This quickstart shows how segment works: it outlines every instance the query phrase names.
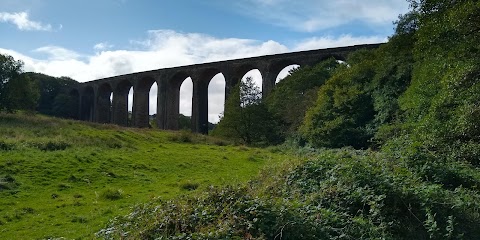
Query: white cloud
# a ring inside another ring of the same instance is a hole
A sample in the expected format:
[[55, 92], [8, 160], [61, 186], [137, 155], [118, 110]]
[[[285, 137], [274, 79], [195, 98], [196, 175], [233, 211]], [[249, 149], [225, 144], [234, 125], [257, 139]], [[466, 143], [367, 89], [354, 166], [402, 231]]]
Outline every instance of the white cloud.
[[243, 14], [262, 20], [267, 23], [284, 27], [304, 32], [312, 32], [335, 27], [352, 22], [359, 23], [365, 23], [369, 25], [390, 25], [392, 21], [396, 20], [398, 15], [407, 12], [408, 8], [408, 2], [404, 0], [381, 0], [373, 1], [351, 0], [336, 0], [338, 1], [316, 0], [290, 1], [283, 0], [237, 0], [238, 10]]
[[338, 37], [327, 36], [323, 37], [318, 37], [305, 39], [295, 44], [293, 50], [296, 51], [311, 50], [316, 49], [337, 47], [346, 46], [377, 43], [385, 42], [389, 39], [385, 37], [375, 36], [370, 36], [366, 37], [362, 36], [358, 37], [354, 37], [350, 35], [343, 35]]
[[[89, 55], [81, 54], [71, 50], [56, 46], [47, 46], [35, 49], [34, 52], [46, 54], [45, 59], [38, 59], [10, 50], [0, 48], [0, 52], [8, 54], [25, 62], [25, 71], [33, 71], [59, 77], [68, 76], [81, 82], [128, 73], [199, 63], [272, 54], [294, 51], [351, 45], [365, 43], [380, 42], [386, 40], [382, 37], [355, 37], [347, 35], [339, 37], [326, 37], [306, 39], [297, 43], [291, 48], [274, 41], [260, 41], [248, 39], [228, 38], [216, 38], [208, 35], [193, 33], [181, 33], [169, 30], [149, 31], [148, 38], [133, 42], [130, 47], [137, 50], [106, 50]], [[220, 74], [213, 78], [209, 88], [209, 121], [218, 121], [218, 116], [223, 110], [224, 88], [224, 77]], [[181, 89], [181, 107], [180, 112], [187, 115], [191, 114], [191, 93], [193, 88], [191, 82], [185, 81]], [[250, 74], [259, 84], [261, 81], [259, 72], [251, 72]], [[150, 105], [151, 113], [155, 112], [156, 106], [155, 98], [151, 98]], [[108, 47], [108, 43], [102, 43], [99, 47]], [[152, 87], [152, 94], [156, 94], [156, 87]]]
[[61, 47], [55, 46], [53, 46], [49, 45], [51, 46], [46, 46], [35, 49], [34, 52], [43, 53], [47, 55], [49, 60], [56, 61], [70, 60], [74, 60], [80, 57], [80, 54], [77, 53], [73, 51]]
[[19, 30], [26, 31], [52, 31], [52, 26], [49, 24], [43, 24], [43, 23], [30, 20], [27, 12], [16, 12], [12, 13], [4, 12], [0, 12], [0, 22], [12, 23], [12, 24], [16, 25]]
[[101, 51], [113, 48], [115, 46], [111, 44], [110, 44], [107, 42], [103, 42], [95, 44], [93, 48], [97, 51]]

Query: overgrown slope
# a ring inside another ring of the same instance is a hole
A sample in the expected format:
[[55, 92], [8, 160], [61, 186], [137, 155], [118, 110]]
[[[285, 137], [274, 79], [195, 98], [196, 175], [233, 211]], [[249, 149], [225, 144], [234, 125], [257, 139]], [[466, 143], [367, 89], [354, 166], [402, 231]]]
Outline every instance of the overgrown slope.
[[0, 239], [30, 239], [64, 237], [69, 239], [85, 237], [89, 239], [111, 218], [131, 212], [131, 206], [148, 201], [153, 198], [167, 199], [205, 190], [212, 185], [216, 186], [244, 182], [256, 175], [264, 165], [282, 161], [283, 156], [262, 150], [238, 146], [227, 146], [225, 142], [184, 132], [175, 133], [144, 129], [131, 129], [108, 125], [93, 124], [36, 116], [0, 114]]
[[452, 189], [425, 180], [401, 161], [393, 161], [392, 156], [380, 153], [347, 149], [325, 150], [312, 154], [308, 161], [290, 161], [283, 166], [269, 169], [245, 187], [227, 187], [211, 189], [208, 193], [169, 201], [153, 201], [145, 205], [140, 205], [129, 215], [116, 219], [106, 228], [98, 233], [99, 237], [111, 239], [306, 239], [478, 239], [480, 235], [480, 191], [480, 174], [478, 169], [470, 169], [473, 185], [469, 187], [460, 186]]

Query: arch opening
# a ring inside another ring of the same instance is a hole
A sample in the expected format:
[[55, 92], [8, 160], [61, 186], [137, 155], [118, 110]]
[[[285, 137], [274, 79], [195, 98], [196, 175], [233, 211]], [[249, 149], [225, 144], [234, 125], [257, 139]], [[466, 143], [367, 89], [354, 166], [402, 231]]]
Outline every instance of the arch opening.
[[[225, 90], [226, 82], [225, 77], [222, 73], [218, 73], [211, 79], [208, 85], [208, 122], [214, 124], [218, 123], [220, 119], [220, 115], [224, 112], [225, 96]], [[209, 125], [209, 131], [211, 128]]]
[[193, 87], [193, 82], [191, 77], [186, 77], [183, 81], [180, 86], [179, 102], [178, 117], [178, 129], [182, 129], [189, 130], [192, 128], [192, 109]]
[[247, 80], [247, 78], [251, 78], [254, 84], [259, 88], [260, 92], [262, 91], [263, 87], [263, 78], [261, 72], [258, 70], [260, 69], [252, 69], [244, 74], [241, 80], [241, 81], [245, 83]]
[[133, 86], [131, 86], [128, 91], [128, 100], [127, 104], [128, 114], [128, 121], [127, 126], [132, 126], [133, 124], [133, 103], [134, 91]]
[[278, 73], [276, 79], [275, 84], [279, 83], [279, 82], [291, 74], [295, 71], [300, 68], [300, 65], [296, 64], [292, 64], [285, 67]]
[[241, 80], [245, 88], [240, 88], [240, 106], [245, 107], [261, 100], [262, 96], [263, 78], [260, 71], [257, 69], [252, 69], [243, 76]]
[[148, 116], [149, 114], [149, 120], [150, 126], [154, 128], [158, 128], [156, 120], [157, 111], [158, 91], [158, 86], [156, 82], [154, 82], [150, 88], [149, 93], [149, 97], [148, 95], [149, 101], [149, 105], [148, 107], [149, 111]]

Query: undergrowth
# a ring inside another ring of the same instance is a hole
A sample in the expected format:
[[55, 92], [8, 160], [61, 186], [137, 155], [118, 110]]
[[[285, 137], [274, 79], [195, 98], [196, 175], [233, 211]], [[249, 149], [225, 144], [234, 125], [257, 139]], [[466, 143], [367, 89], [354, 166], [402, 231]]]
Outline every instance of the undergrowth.
[[166, 201], [158, 200], [138, 205], [130, 214], [113, 219], [107, 227], [97, 233], [97, 237], [108, 239], [283, 239], [476, 239], [480, 236], [480, 194], [477, 187], [480, 183], [480, 174], [474, 175], [475, 186], [466, 187], [460, 186], [452, 188], [424, 179], [403, 161], [394, 161], [384, 154], [367, 151], [359, 151], [348, 149], [339, 150], [321, 150], [308, 160], [287, 162], [280, 166], [268, 168], [246, 185], [210, 188], [206, 193]]

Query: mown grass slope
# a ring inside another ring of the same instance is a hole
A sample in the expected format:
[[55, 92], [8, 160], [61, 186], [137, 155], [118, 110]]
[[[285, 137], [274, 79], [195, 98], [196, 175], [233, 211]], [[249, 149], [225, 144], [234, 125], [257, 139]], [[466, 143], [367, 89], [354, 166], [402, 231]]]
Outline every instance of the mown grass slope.
[[265, 150], [238, 146], [229, 146], [221, 141], [184, 132], [168, 132], [155, 130], [122, 128], [117, 126], [86, 123], [35, 116], [0, 114], [0, 239], [35, 239], [64, 237], [69, 239], [76, 238], [92, 238], [94, 233], [104, 226], [109, 219], [130, 212], [133, 205], [143, 203], [155, 198], [166, 199], [203, 191], [210, 187], [244, 182], [256, 175], [263, 166], [282, 161], [286, 157]]

